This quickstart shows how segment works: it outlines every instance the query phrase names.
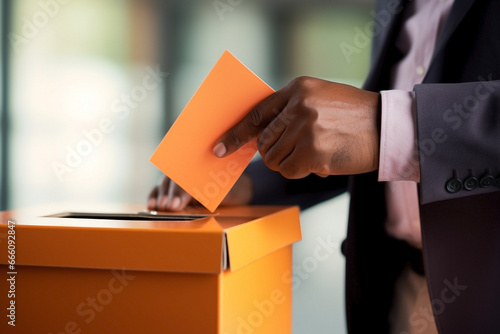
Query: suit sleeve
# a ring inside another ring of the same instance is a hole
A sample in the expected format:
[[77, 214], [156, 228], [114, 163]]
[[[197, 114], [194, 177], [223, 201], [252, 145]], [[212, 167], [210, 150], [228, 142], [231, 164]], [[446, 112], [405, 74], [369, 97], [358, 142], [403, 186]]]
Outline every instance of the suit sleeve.
[[284, 178], [280, 173], [273, 171], [267, 167], [261, 159], [251, 162], [245, 171], [252, 179], [254, 196], [251, 204], [262, 205], [297, 205], [303, 210], [343, 193], [347, 190], [347, 184], [348, 180], [347, 176], [329, 176], [324, 179], [313, 174], [301, 179], [293, 180]]
[[415, 86], [415, 92], [417, 112], [417, 125], [418, 149], [420, 164], [420, 199], [422, 204], [474, 195], [500, 191], [500, 81], [486, 81], [450, 84], [422, 84]]

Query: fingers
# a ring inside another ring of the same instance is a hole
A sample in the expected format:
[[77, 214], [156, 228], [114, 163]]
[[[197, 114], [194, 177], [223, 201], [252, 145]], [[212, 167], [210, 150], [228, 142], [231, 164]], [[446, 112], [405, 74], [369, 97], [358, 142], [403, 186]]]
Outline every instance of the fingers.
[[153, 188], [148, 197], [148, 201], [147, 206], [148, 210], [157, 210], [157, 203], [158, 189], [159, 187], [157, 186]]
[[261, 151], [264, 162], [269, 168], [282, 174], [285, 178], [296, 179], [305, 177], [311, 173], [312, 171], [310, 167], [314, 157], [311, 155], [310, 148], [302, 141], [303, 136], [300, 135], [300, 127], [290, 126], [292, 127], [287, 128], [277, 140], [263, 155]]
[[170, 179], [169, 178], [165, 176], [159, 186], [155, 186], [150, 193], [148, 197], [148, 205], [147, 203], [148, 210], [161, 210], [160, 207], [161, 207], [161, 203], [164, 199], [164, 195], [166, 192], [165, 190], [168, 185], [168, 183]]
[[262, 131], [257, 142], [257, 147], [264, 161], [269, 168], [275, 171], [279, 171], [279, 165], [293, 150], [296, 144], [297, 140], [294, 129], [295, 127], [288, 122], [287, 121], [287, 106], [272, 122], [271, 122], [267, 128]]
[[303, 178], [309, 175], [311, 173], [307, 169], [303, 168], [304, 164], [301, 163], [304, 158], [300, 150], [295, 147], [291, 153], [279, 163], [278, 167], [278, 171], [286, 178], [292, 179], [296, 179]]
[[168, 210], [167, 207], [167, 199], [166, 195], [168, 190], [168, 186], [171, 179], [165, 176], [162, 181], [160, 185], [158, 186], [158, 190], [156, 204], [156, 210]]
[[167, 211], [178, 211], [182, 210], [189, 204], [192, 199], [193, 198], [173, 181], [169, 178], [165, 176], [160, 185], [155, 187], [150, 193], [148, 199], [148, 210]]
[[283, 116], [286, 111], [287, 110], [283, 110], [276, 118], [272, 120], [268, 126], [260, 133], [257, 143], [257, 147], [260, 152], [265, 154], [269, 149], [281, 136], [286, 129], [286, 125], [284, 121], [283, 122], [284, 117]]
[[184, 209], [188, 205], [192, 198], [190, 195], [174, 182], [170, 180], [167, 198], [167, 209], [174, 211], [178, 211]]
[[256, 136], [277, 116], [286, 105], [288, 101], [288, 93], [286, 87], [281, 90], [274, 93], [262, 101], [255, 107], [237, 124], [221, 137], [214, 147], [213, 152], [217, 157], [224, 157], [232, 153]]

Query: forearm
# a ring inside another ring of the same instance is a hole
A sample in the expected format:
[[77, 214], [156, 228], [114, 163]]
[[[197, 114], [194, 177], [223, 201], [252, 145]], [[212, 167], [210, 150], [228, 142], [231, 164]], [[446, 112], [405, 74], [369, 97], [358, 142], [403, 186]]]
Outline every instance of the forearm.
[[[484, 181], [488, 175], [500, 182], [500, 114], [499, 110], [500, 100], [500, 81], [488, 81], [453, 84], [422, 84], [415, 87], [417, 114], [417, 132], [419, 144], [419, 150], [421, 177], [421, 200], [423, 204], [439, 200], [450, 199], [479, 194], [500, 191], [499, 187]], [[446, 186], [447, 181], [455, 177], [462, 180], [462, 187], [454, 191]], [[477, 178], [477, 185], [466, 183], [473, 178]]]
[[[382, 113], [379, 170], [379, 181], [388, 181], [407, 180], [421, 183], [421, 197], [422, 203], [492, 192], [500, 190], [493, 181], [500, 183], [500, 115], [497, 108], [500, 103], [500, 81], [479, 82], [448, 84], [423, 84], [415, 86], [415, 92], [393, 91], [382, 92]], [[454, 179], [458, 189], [447, 186], [447, 181]], [[464, 184], [468, 179], [469, 185]]]
[[281, 205], [299, 205], [301, 209], [305, 209], [343, 193], [347, 190], [347, 176], [331, 176], [326, 178], [322, 178], [315, 175], [311, 175], [302, 179], [293, 180], [284, 178], [280, 173], [270, 170], [260, 159], [251, 163], [244, 172], [249, 175], [252, 181], [253, 195], [252, 204]]

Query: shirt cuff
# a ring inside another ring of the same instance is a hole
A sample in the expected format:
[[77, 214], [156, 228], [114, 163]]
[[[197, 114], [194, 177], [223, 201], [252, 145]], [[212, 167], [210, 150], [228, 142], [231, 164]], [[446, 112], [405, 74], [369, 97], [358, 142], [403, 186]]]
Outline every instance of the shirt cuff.
[[419, 160], [416, 136], [416, 109], [415, 96], [414, 92], [398, 90], [391, 90], [387, 91], [381, 91], [381, 132], [380, 143], [379, 172], [378, 181], [420, 181], [420, 173]]

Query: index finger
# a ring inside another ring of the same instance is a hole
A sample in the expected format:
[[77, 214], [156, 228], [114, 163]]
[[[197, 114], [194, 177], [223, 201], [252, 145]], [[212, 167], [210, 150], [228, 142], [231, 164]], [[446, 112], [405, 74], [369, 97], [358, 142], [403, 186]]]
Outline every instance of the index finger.
[[232, 153], [248, 142], [262, 131], [282, 110], [286, 105], [288, 101], [288, 97], [287, 90], [284, 88], [267, 97], [257, 105], [238, 123], [221, 137], [213, 148], [213, 153], [220, 158], [224, 157]]

